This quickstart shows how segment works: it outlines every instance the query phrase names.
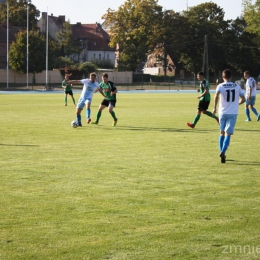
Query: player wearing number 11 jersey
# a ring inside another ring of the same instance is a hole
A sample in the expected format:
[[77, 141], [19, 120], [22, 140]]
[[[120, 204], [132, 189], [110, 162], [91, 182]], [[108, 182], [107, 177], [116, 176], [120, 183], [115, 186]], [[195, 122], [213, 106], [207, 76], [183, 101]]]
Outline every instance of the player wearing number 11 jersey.
[[226, 156], [225, 154], [229, 146], [230, 142], [231, 135], [233, 135], [237, 117], [239, 105], [245, 102], [244, 92], [238, 84], [231, 82], [232, 76], [232, 72], [227, 69], [222, 72], [222, 77], [224, 82], [218, 85], [216, 89], [216, 93], [214, 99], [214, 107], [212, 112], [215, 114], [216, 112], [218, 102], [220, 96], [220, 101], [218, 111], [219, 116], [220, 132], [219, 140], [218, 140], [220, 152], [221, 163], [226, 163]]

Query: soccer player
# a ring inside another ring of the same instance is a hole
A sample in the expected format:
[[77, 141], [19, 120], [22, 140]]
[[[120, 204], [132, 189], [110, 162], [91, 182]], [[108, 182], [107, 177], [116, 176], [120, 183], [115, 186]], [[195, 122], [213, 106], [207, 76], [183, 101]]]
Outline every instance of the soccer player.
[[98, 82], [96, 80], [96, 73], [92, 72], [91, 74], [90, 72], [90, 78], [78, 80], [71, 80], [67, 81], [67, 83], [72, 84], [84, 84], [82, 92], [77, 104], [76, 112], [77, 120], [79, 126], [82, 126], [81, 119], [81, 112], [86, 104], [86, 116], [88, 125], [91, 121], [91, 117], [90, 119], [91, 110], [90, 108], [92, 100], [92, 99], [94, 92], [96, 89], [100, 90]]
[[102, 76], [102, 81], [99, 85], [105, 97], [101, 103], [98, 110], [95, 122], [92, 122], [92, 124], [98, 124], [102, 113], [102, 110], [106, 107], [108, 107], [108, 111], [111, 115], [114, 121], [113, 122], [113, 126], [116, 126], [118, 120], [113, 110], [116, 104], [116, 97], [117, 89], [115, 85], [112, 81], [108, 81], [108, 75], [107, 73], [103, 73]]
[[199, 92], [200, 90], [200, 95], [196, 97], [200, 100], [199, 101], [197, 113], [192, 123], [187, 122], [186, 124], [191, 128], [194, 128], [199, 120], [201, 116], [201, 113], [213, 118], [219, 123], [219, 120], [217, 116], [208, 111], [207, 110], [209, 106], [211, 97], [210, 94], [209, 90], [210, 86], [208, 80], [206, 80], [204, 76], [204, 72], [201, 71], [197, 74], [197, 78], [200, 82], [200, 87]]
[[229, 146], [230, 142], [231, 136], [234, 132], [234, 126], [235, 128], [237, 118], [239, 105], [245, 102], [244, 92], [238, 84], [231, 82], [232, 74], [230, 70], [227, 69], [222, 72], [222, 77], [224, 82], [218, 85], [216, 89], [216, 93], [214, 99], [214, 107], [212, 113], [215, 114], [219, 98], [220, 96], [220, 101], [218, 111], [220, 127], [220, 134], [218, 142], [219, 144], [221, 163], [226, 163], [226, 156], [225, 154]]
[[246, 98], [245, 109], [245, 113], [247, 117], [247, 120], [245, 121], [251, 121], [249, 107], [256, 116], [258, 122], [260, 120], [260, 116], [256, 109], [254, 108], [256, 97], [256, 82], [254, 78], [252, 77], [250, 77], [250, 73], [249, 71], [245, 71], [244, 73], [244, 77], [246, 80]]
[[73, 101], [74, 105], [76, 105], [75, 102], [75, 100], [73, 96], [72, 88], [72, 84], [67, 84], [68, 79], [69, 81], [69, 76], [67, 75], [65, 75], [65, 78], [62, 83], [62, 87], [64, 90], [65, 98], [64, 96], [65, 106], [67, 106], [67, 95], [69, 94], [71, 97]]

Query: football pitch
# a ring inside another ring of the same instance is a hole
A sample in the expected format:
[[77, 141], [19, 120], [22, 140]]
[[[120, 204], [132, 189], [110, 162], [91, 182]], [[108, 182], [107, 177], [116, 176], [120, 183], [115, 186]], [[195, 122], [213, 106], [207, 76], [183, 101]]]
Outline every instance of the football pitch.
[[[85, 121], [85, 108], [82, 113], [83, 127], [72, 128], [70, 124], [75, 118], [75, 107], [68, 95], [68, 107], [64, 106], [64, 93], [0, 94], [0, 111], [1, 115], [0, 134], [0, 260], [47, 260], [100, 260], [104, 259], [119, 260], [164, 260], [168, 259], [187, 260], [195, 259], [204, 260], [260, 259], [260, 237], [259, 233], [260, 205], [260, 153], [259, 131], [260, 125], [252, 114], [252, 122], [245, 122], [244, 105], [240, 106], [236, 129], [227, 153], [227, 162], [221, 165], [218, 147], [219, 128], [215, 120], [203, 114], [195, 129], [191, 129], [186, 126], [187, 121], [192, 122], [196, 112], [198, 103], [195, 92], [187, 93], [181, 92], [118, 92], [115, 111], [119, 121], [116, 127], [112, 127], [113, 120], [107, 110], [103, 111], [99, 125], [87, 125]], [[93, 98], [91, 109], [91, 116], [93, 121], [102, 98], [98, 92]], [[260, 112], [260, 97], [256, 102], [256, 107]], [[75, 93], [76, 102], [80, 93]], [[213, 100], [208, 110], [212, 111]]]

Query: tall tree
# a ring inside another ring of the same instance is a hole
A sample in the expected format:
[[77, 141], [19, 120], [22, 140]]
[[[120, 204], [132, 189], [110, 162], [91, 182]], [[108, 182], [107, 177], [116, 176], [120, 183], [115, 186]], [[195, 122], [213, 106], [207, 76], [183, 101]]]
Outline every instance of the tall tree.
[[[45, 35], [33, 30], [29, 32], [29, 51], [28, 68], [29, 72], [33, 73], [33, 74], [41, 72], [46, 69], [46, 63], [44, 62], [46, 59], [46, 40]], [[27, 31], [22, 31], [17, 34], [16, 38], [16, 42], [12, 42], [9, 53], [9, 63], [12, 69], [19, 72], [23, 73], [27, 73]], [[50, 39], [49, 50], [49, 68], [52, 68], [52, 63], [53, 65], [54, 59], [55, 46]]]
[[137, 65], [146, 60], [146, 54], [156, 46], [156, 42], [153, 38], [155, 34], [154, 33], [162, 20], [162, 7], [157, 4], [159, 0], [128, 0], [122, 5], [121, 5], [117, 11], [111, 11], [111, 9], [102, 17], [106, 19], [104, 25], [109, 28], [111, 37], [110, 42], [110, 47], [118, 47], [117, 51], [120, 53], [119, 60], [119, 68], [129, 69], [135, 72]]
[[57, 33], [57, 37], [59, 41], [60, 47], [62, 54], [63, 55], [69, 57], [73, 54], [77, 54], [80, 53], [81, 48], [80, 43], [78, 40], [76, 42], [73, 36], [72, 29], [72, 25], [71, 27], [70, 21], [63, 23], [63, 28]]
[[252, 3], [252, 0], [243, 0], [243, 4], [244, 8], [243, 11], [244, 18], [246, 22], [247, 26], [246, 30], [249, 32], [259, 35], [258, 36], [260, 39], [260, 1], [258, 0], [254, 1], [254, 3]]
[[31, 2], [31, 0], [26, 1], [26, 0], [8, 0], [4, 3], [0, 3], [0, 23], [3, 23], [7, 21], [7, 2], [9, 5], [9, 23], [13, 25], [14, 26], [25, 28], [27, 27], [27, 7], [28, 9], [28, 16], [29, 30], [35, 29], [37, 28], [37, 24], [38, 18], [40, 15], [40, 11], [36, 9], [36, 8]]
[[[208, 2], [196, 6], [191, 8], [187, 11], [184, 11], [183, 14], [189, 21], [189, 30], [188, 34], [189, 36], [188, 43], [193, 44], [186, 48], [185, 52], [183, 52], [180, 59], [183, 64], [185, 64], [186, 69], [192, 72], [196, 72], [201, 70], [203, 62], [203, 57], [205, 42], [204, 42], [206, 34], [209, 42], [217, 42], [223, 37], [223, 33], [227, 30], [229, 26], [229, 22], [224, 20], [224, 13], [223, 9], [214, 3]], [[219, 48], [219, 49], [211, 52], [211, 59], [214, 60], [214, 66], [218, 67], [223, 64], [223, 56], [221, 55], [223, 50]], [[214, 72], [214, 69], [211, 62], [210, 70]]]
[[250, 70], [251, 75], [255, 75], [259, 74], [259, 66], [260, 54], [259, 45], [256, 34], [247, 31], [247, 25], [243, 17], [239, 17], [231, 23], [229, 31], [224, 35], [226, 53], [226, 57], [229, 65], [233, 67], [237, 72], [241, 73], [246, 70]]

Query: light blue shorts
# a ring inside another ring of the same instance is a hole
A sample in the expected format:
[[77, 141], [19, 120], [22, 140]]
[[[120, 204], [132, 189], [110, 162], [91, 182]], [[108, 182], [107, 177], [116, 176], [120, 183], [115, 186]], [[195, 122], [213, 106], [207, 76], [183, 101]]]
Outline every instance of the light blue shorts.
[[253, 106], [255, 105], [256, 96], [251, 96], [251, 99], [250, 100], [246, 98], [246, 105], [250, 105]]
[[92, 102], [92, 98], [88, 99], [81, 98], [78, 100], [77, 107], [78, 108], [83, 109], [85, 105], [89, 102], [90, 104]]
[[220, 130], [226, 132], [231, 135], [234, 133], [234, 128], [236, 124], [237, 116], [238, 115], [230, 114], [224, 114], [219, 116]]

